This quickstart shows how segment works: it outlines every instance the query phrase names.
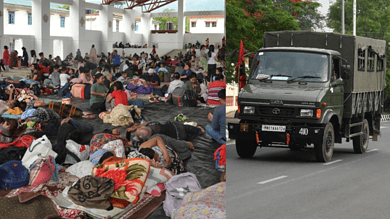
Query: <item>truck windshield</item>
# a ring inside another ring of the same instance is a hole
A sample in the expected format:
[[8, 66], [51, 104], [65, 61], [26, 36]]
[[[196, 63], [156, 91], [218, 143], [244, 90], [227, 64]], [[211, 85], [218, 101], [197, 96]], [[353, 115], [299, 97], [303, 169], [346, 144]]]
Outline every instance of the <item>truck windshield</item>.
[[299, 81], [303, 81], [324, 82], [328, 80], [329, 64], [329, 56], [324, 54], [311, 53], [307, 52], [273, 51], [268, 51], [266, 52], [261, 52], [257, 53], [252, 69], [250, 77], [251, 80], [259, 80], [263, 81], [270, 80], [290, 80], [299, 77]]

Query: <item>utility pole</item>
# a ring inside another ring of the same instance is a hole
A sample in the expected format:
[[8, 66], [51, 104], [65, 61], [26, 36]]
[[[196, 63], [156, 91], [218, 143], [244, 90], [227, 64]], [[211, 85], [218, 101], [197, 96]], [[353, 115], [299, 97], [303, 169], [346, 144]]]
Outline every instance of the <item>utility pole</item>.
[[345, 34], [345, 0], [342, 0], [342, 34]]
[[356, 36], [356, 0], [353, 0], [353, 36]]

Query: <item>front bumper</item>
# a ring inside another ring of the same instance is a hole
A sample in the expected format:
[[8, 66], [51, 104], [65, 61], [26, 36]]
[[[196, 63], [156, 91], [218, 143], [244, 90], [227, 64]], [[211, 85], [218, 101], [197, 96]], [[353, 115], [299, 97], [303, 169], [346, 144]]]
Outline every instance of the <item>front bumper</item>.
[[[324, 127], [317, 125], [312, 126], [308, 125], [281, 125], [286, 127], [285, 132], [262, 131], [262, 125], [279, 125], [277, 124], [266, 124], [252, 123], [228, 123], [229, 138], [232, 139], [241, 140], [258, 141], [258, 143], [269, 143], [286, 144], [290, 143], [297, 144], [320, 144], [322, 141], [324, 131]], [[256, 137], [256, 132], [258, 135], [258, 140]]]

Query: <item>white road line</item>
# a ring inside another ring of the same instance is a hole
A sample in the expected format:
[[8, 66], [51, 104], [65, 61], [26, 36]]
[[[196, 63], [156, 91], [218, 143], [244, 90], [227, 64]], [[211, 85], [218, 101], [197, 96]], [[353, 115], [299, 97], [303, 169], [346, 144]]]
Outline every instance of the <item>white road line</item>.
[[338, 159], [340, 160], [336, 160], [328, 163], [324, 163], [323, 165], [329, 165], [342, 161], [342, 159]]
[[379, 127], [382, 129], [386, 129], [388, 127], [384, 126]]
[[369, 153], [375, 151], [379, 150], [377, 149], [373, 149], [365, 152]]
[[259, 182], [256, 184], [261, 184], [261, 185], [271, 182], [282, 179], [287, 177], [289, 176], [281, 176], [271, 179], [265, 181]]

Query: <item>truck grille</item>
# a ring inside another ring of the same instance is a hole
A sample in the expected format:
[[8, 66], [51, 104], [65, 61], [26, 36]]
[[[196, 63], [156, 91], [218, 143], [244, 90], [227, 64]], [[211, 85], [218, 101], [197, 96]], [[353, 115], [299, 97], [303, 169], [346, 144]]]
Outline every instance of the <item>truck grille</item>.
[[[266, 107], [260, 106], [262, 107], [258, 107], [258, 112], [259, 110], [260, 115], [267, 116], [294, 116], [295, 112], [295, 108], [289, 108], [271, 107]], [[278, 109], [281, 111], [277, 114], [274, 114], [273, 111], [274, 109]]]

